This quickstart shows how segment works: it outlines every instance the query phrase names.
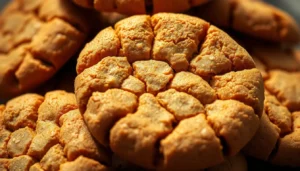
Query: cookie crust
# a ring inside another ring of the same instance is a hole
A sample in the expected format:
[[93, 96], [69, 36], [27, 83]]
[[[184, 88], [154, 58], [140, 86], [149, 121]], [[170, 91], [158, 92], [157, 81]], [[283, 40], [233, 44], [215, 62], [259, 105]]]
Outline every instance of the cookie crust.
[[[180, 14], [162, 13], [151, 16], [145, 15], [133, 16], [120, 21], [113, 28], [109, 27], [103, 30], [81, 51], [77, 64], [77, 71], [78, 75], [75, 80], [75, 92], [79, 108], [93, 136], [101, 143], [123, 159], [145, 168], [165, 170], [179, 170], [183, 169], [196, 170], [207, 168], [220, 163], [224, 160], [224, 156], [232, 156], [237, 154], [252, 137], [258, 128], [259, 120], [263, 107], [263, 86], [262, 79], [250, 55], [223, 31], [198, 18]], [[219, 70], [216, 66], [221, 65], [230, 66], [223, 70]], [[233, 86], [233, 91], [222, 90]], [[203, 153], [206, 157], [198, 155]], [[210, 72], [198, 72], [204, 70]]]

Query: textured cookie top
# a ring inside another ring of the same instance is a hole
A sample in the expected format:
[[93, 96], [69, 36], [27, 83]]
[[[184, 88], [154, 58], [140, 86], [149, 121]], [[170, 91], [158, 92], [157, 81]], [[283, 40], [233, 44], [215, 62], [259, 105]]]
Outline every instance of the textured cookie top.
[[190, 9], [191, 7], [200, 5], [205, 3], [209, 1], [210, 0], [74, 0], [72, 1], [83, 7], [90, 8], [94, 8], [99, 11], [114, 12], [116, 12], [126, 14], [143, 14], [148, 13], [169, 12], [181, 12]]
[[259, 69], [260, 69], [265, 80], [265, 97], [263, 117], [261, 119], [261, 125], [258, 131], [254, 137], [246, 147], [245, 152], [248, 154], [263, 160], [270, 160], [275, 164], [294, 166], [300, 166], [299, 153], [300, 155], [299, 138], [300, 132], [299, 128], [300, 96], [300, 60], [298, 59], [296, 50], [277, 46], [255, 46], [251, 45], [249, 49], [254, 57]]
[[266, 40], [278, 42], [297, 43], [300, 41], [300, 31], [299, 27], [294, 19], [288, 14], [281, 10], [262, 1], [248, 0], [214, 0], [194, 10], [196, 15], [197, 15], [217, 25], [225, 27], [229, 27], [237, 31], [253, 36]]
[[108, 169], [98, 161], [109, 163], [109, 159], [105, 151], [99, 147], [92, 137], [85, 124], [82, 116], [77, 108], [76, 100], [74, 94], [63, 91], [53, 91], [47, 93], [45, 97], [35, 94], [26, 94], [15, 98], [11, 100], [5, 106], [0, 106], [0, 165], [0, 170], [18, 170], [22, 171], [28, 170], [53, 171], [62, 170], [66, 171], [71, 170], [88, 170], [103, 171]]
[[87, 13], [67, 1], [55, 0], [34, 0], [28, 1], [18, 0], [14, 0], [5, 8], [0, 17], [0, 96], [1, 98], [14, 96], [27, 91], [36, 87], [50, 78], [63, 66], [66, 61], [78, 51], [78, 49], [84, 42], [86, 35], [89, 31], [89, 25], [88, 20], [83, 17]]
[[259, 72], [249, 54], [223, 31], [198, 18], [180, 14], [161, 13], [151, 16], [143, 15], [133, 16], [120, 21], [115, 26], [104, 29], [89, 43], [85, 47], [80, 54], [77, 65], [77, 76], [75, 82], [75, 91], [80, 110], [92, 134], [98, 142], [110, 149], [120, 157], [142, 167], [151, 169], [158, 168], [168, 170], [197, 170], [215, 165], [223, 161], [223, 155], [235, 155], [250, 139], [258, 127], [259, 118], [263, 108], [263, 81]]

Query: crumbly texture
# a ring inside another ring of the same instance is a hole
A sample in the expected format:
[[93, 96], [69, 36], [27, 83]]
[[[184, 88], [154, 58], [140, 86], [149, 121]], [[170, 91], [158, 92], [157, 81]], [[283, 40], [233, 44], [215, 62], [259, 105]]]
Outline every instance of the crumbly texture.
[[132, 15], [135, 14], [155, 13], [162, 12], [180, 12], [185, 11], [195, 6], [201, 5], [211, 0], [163, 0], [165, 1], [157, 0], [113, 0], [115, 1], [108, 0], [110, 1], [104, 0], [73, 0], [74, 3], [83, 7], [88, 8], [94, 8], [99, 11], [111, 12], [115, 12]]
[[[173, 170], [200, 170], [221, 163], [227, 155], [234, 156], [246, 145], [259, 127], [259, 118], [262, 112], [264, 97], [263, 80], [250, 55], [223, 31], [201, 19], [181, 14], [162, 13], [151, 16], [143, 15], [133, 16], [120, 21], [114, 27], [109, 27], [103, 30], [82, 50], [78, 59], [77, 68], [78, 75], [75, 80], [75, 92], [79, 108], [91, 133], [96, 140], [120, 158], [128, 162], [146, 169]], [[218, 69], [223, 65], [225, 69]]]
[[248, 0], [214, 0], [194, 10], [196, 15], [209, 21], [217, 25], [234, 29], [235, 30], [258, 38], [270, 41], [279, 42], [298, 43], [300, 40], [300, 31], [299, 27], [294, 19], [290, 15], [283, 11], [267, 3], [262, 1]]
[[300, 148], [299, 143], [299, 132], [300, 90], [300, 63], [297, 50], [289, 48], [277, 46], [264, 45], [258, 46], [260, 47], [250, 45], [248, 49], [253, 53], [256, 58], [256, 61], [259, 61], [261, 66], [259, 68], [264, 75], [265, 83], [264, 81], [265, 90], [264, 113], [261, 119], [260, 127], [254, 137], [247, 145], [244, 150], [245, 154], [264, 160], [268, 160], [274, 164], [286, 166], [299, 167]]
[[[71, 163], [86, 162], [79, 166], [88, 170], [108, 170], [108, 167], [100, 163], [110, 164], [110, 159], [108, 153], [94, 140], [87, 127], [82, 116], [77, 108], [75, 95], [61, 90], [55, 90], [47, 93], [44, 97], [34, 94], [26, 94], [10, 100], [7, 104], [0, 107], [0, 117], [4, 117], [4, 122], [0, 121], [0, 170], [10, 170], [23, 171], [27, 170], [34, 171], [58, 171], [64, 167], [71, 168], [75, 165]], [[61, 166], [65, 163], [65, 166]]]
[[68, 1], [52, 0], [44, 0], [21, 1], [16, 0], [9, 3], [0, 16], [0, 22], [1, 26], [0, 31], [0, 95], [2, 99], [7, 98], [7, 99], [32, 90], [48, 80], [73, 56], [84, 42], [87, 35], [91, 30], [90, 19], [86, 19], [87, 12], [77, 7]]

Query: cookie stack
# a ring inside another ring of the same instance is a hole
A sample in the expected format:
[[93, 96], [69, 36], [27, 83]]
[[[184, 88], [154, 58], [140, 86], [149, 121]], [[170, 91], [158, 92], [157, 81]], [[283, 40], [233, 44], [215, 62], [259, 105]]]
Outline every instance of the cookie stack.
[[[300, 53], [291, 47], [300, 41], [300, 32], [296, 23], [288, 14], [263, 2], [251, 0], [151, 0], [25, 0], [12, 0], [3, 11], [0, 18], [0, 100], [8, 102], [0, 107], [0, 170], [36, 171], [83, 170], [97, 171], [116, 170], [142, 170], [187, 171], [247, 170], [246, 155], [278, 165], [296, 167], [300, 166], [299, 155], [300, 148], [298, 144], [300, 107]], [[224, 28], [225, 32], [216, 26]]]

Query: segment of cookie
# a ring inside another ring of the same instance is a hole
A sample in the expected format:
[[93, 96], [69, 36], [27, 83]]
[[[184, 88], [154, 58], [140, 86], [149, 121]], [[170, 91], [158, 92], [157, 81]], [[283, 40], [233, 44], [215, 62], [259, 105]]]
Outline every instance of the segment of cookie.
[[31, 11], [36, 11], [42, 2], [42, 0], [21, 0], [19, 1], [20, 5], [19, 8], [22, 9], [22, 10], [27, 12], [28, 10], [28, 12]]
[[98, 33], [92, 41], [86, 44], [82, 51], [80, 53], [77, 64], [76, 68], [77, 74], [80, 74], [84, 70], [96, 64], [100, 61], [105, 57], [110, 56], [117, 56], [119, 52], [120, 46], [120, 41], [114, 29], [110, 27], [104, 29]]
[[68, 160], [74, 160], [80, 156], [82, 155], [89, 158], [95, 159], [95, 160], [107, 163], [109, 163], [110, 158], [109, 160], [106, 155], [102, 155], [106, 153], [108, 153], [107, 152], [97, 145], [89, 132], [87, 127], [84, 122], [83, 118], [79, 111], [80, 110], [73, 110], [68, 112], [61, 117], [60, 118], [60, 125], [61, 127], [59, 135], [60, 139], [60, 144], [61, 142], [64, 146], [64, 153], [65, 153]]
[[[6, 108], [3, 112], [4, 119], [4, 123], [6, 128], [12, 130], [16, 130], [20, 128], [23, 128], [27, 126], [31, 128], [35, 128], [36, 127], [36, 123], [35, 123], [38, 117], [38, 109], [44, 99], [43, 97], [35, 94], [27, 94], [20, 96], [11, 100], [6, 104]], [[25, 101], [23, 100], [26, 99]]]
[[9, 131], [4, 128], [0, 128], [0, 158], [7, 158], [8, 156], [7, 145], [10, 138], [11, 132]]
[[6, 93], [10, 92], [17, 93], [19, 90], [19, 81], [15, 73], [16, 72], [23, 61], [27, 53], [26, 48], [27, 48], [27, 44], [25, 44], [13, 50], [6, 56], [1, 57], [1, 60], [6, 60], [6, 62], [1, 62], [0, 65], [0, 83], [1, 89], [4, 88], [2, 89], [8, 92], [1, 92], [1, 95], [5, 96], [7, 94]]
[[46, 93], [44, 102], [43, 102], [39, 108], [39, 116], [38, 120], [41, 121], [51, 121], [57, 123], [55, 124], [59, 124], [59, 118], [64, 114], [70, 111], [78, 108], [76, 103], [76, 99], [73, 93], [67, 93], [64, 91], [56, 90], [58, 91], [54, 91]]
[[141, 95], [146, 92], [146, 87], [144, 83], [142, 81], [135, 77], [130, 75], [127, 79], [124, 80], [121, 86], [121, 89], [131, 92], [137, 95]]
[[[7, 8], [1, 16], [0, 23], [1, 23], [0, 34], [3, 39], [0, 40], [0, 52], [6, 53], [5, 61], [8, 61], [9, 64], [2, 62], [6, 67], [1, 67], [0, 77], [5, 78], [0, 83], [0, 95], [4, 98], [9, 98], [33, 89], [53, 76], [77, 50], [82, 44], [91, 29], [91, 20], [96, 18], [92, 15], [87, 19], [83, 16], [91, 13], [89, 12], [80, 10], [69, 1], [52, 0], [40, 1], [42, 0], [28, 1], [21, 0], [19, 1], [14, 1]], [[24, 49], [24, 54], [20, 55], [18, 61], [14, 62], [10, 61], [11, 52], [27, 43], [30, 45]], [[7, 69], [2, 72], [2, 68]], [[93, 26], [98, 24], [93, 23]]]
[[23, 155], [21, 156], [12, 158], [9, 162], [8, 169], [10, 171], [11, 171], [28, 170], [29, 170], [29, 169], [34, 163], [34, 159], [27, 155]]
[[32, 14], [25, 14], [21, 12], [16, 12], [6, 17], [1, 21], [0, 22], [3, 22], [3, 26], [0, 29], [1, 40], [0, 43], [1, 47], [0, 48], [0, 52], [4, 53], [8, 53], [10, 51], [15, 47], [23, 43], [30, 42], [33, 36], [38, 32], [40, 28], [43, 23], [37, 18]]
[[268, 91], [276, 96], [279, 101], [291, 111], [293, 111], [300, 110], [300, 87], [299, 82], [300, 78], [300, 74], [299, 72], [291, 73], [285, 71], [279, 70], [273, 70], [269, 72], [270, 77], [271, 78], [266, 81], [265, 82], [265, 86], [268, 90]]
[[84, 171], [82, 170], [89, 171], [109, 171], [109, 169], [101, 164], [97, 162], [94, 160], [84, 157], [80, 156], [75, 160], [71, 162], [67, 162], [62, 164], [60, 167], [60, 171], [71, 171], [69, 170], [76, 171]]
[[41, 159], [46, 153], [50, 148], [59, 142], [59, 133], [60, 129], [54, 122], [50, 121], [42, 121], [38, 120], [37, 123], [36, 130], [36, 134], [31, 143], [27, 154], [36, 158], [37, 159]]
[[41, 166], [40, 163], [36, 163], [30, 167], [29, 171], [44, 171]]
[[153, 13], [164, 12], [184, 11], [191, 7], [189, 1], [185, 0], [167, 0], [163, 1], [159, 0], [153, 0]]
[[168, 112], [168, 111], [161, 107], [155, 97], [152, 94], [146, 93], [139, 97], [139, 105], [137, 111], [133, 114], [129, 114], [125, 117], [119, 120], [110, 131], [110, 146], [113, 152], [114, 152], [118, 155], [125, 157], [132, 162], [143, 166], [147, 168], [155, 168], [155, 158], [158, 153], [158, 149], [156, 149], [156, 144], [160, 142], [158, 141], [163, 138], [172, 131], [172, 123], [174, 119], [173, 115]]
[[[13, 117], [15, 112], [21, 113], [20, 114], [19, 118], [13, 120], [20, 120], [26, 124], [26, 120], [22, 120], [26, 115], [28, 120], [32, 119], [32, 116], [28, 115], [36, 111], [37, 114], [36, 119], [32, 121], [36, 124], [28, 124], [24, 126], [16, 126], [10, 128], [14, 131], [11, 133], [6, 130], [7, 124], [6, 120], [0, 119], [0, 153], [1, 158], [12, 158], [6, 161], [2, 161], [4, 169], [15, 170], [36, 170], [40, 171], [45, 170], [59, 170], [60, 165], [68, 161], [72, 161], [80, 156], [95, 159], [93, 164], [97, 163], [99, 165], [99, 161], [109, 164], [110, 160], [106, 151], [94, 141], [84, 122], [83, 118], [77, 108], [74, 94], [69, 93], [62, 91], [53, 91], [46, 94], [44, 98], [35, 94], [26, 94], [19, 97], [15, 98], [8, 102], [6, 107], [1, 105], [0, 110], [0, 117], [8, 115]], [[106, 166], [100, 165], [105, 169], [106, 169]], [[7, 163], [7, 167], [3, 164]], [[88, 165], [87, 167], [93, 167]]]
[[123, 81], [131, 75], [132, 69], [125, 57], [106, 57], [95, 65], [83, 71], [75, 80], [75, 88], [76, 96], [80, 111], [82, 114], [86, 110], [86, 106], [90, 97], [94, 91], [98, 91], [103, 92], [110, 88], [116, 88], [121, 87]]
[[210, 87], [210, 85], [204, 80], [200, 77], [192, 73], [186, 72], [178, 72], [180, 73], [176, 73], [175, 77], [174, 77], [169, 86], [169, 88], [172, 88], [177, 90], [178, 91], [186, 92], [187, 93], [194, 96], [196, 98], [203, 104], [205, 104], [212, 103], [217, 97], [214, 89]]
[[60, 165], [66, 162], [67, 162], [67, 160], [64, 155], [63, 148], [60, 144], [59, 144], [52, 146], [48, 151], [43, 157], [40, 162], [41, 167], [45, 170], [54, 171], [59, 170]]
[[173, 77], [173, 71], [171, 67], [166, 63], [161, 61], [151, 60], [147, 60], [149, 61], [137, 61], [132, 64], [133, 66], [134, 72], [134, 76], [144, 82], [146, 86], [146, 91], [149, 93], [155, 94], [162, 90], [164, 90], [169, 82]]
[[60, 57], [69, 54], [74, 54], [81, 44], [79, 43], [84, 40], [84, 35], [80, 32], [67, 23], [62, 20], [58, 19], [53, 19], [44, 25], [33, 39], [30, 45], [29, 50], [33, 54], [35, 58], [40, 58], [43, 60], [47, 61], [57, 68], [59, 68], [68, 60], [65, 58]]
[[152, 55], [154, 60], [160, 60], [167, 61], [175, 71], [179, 72], [180, 71], [187, 70], [189, 66], [189, 62], [194, 55], [194, 54], [198, 53], [198, 48], [199, 44], [204, 38], [206, 34], [209, 24], [201, 19], [189, 16], [177, 14], [170, 14], [166, 15], [162, 13], [163, 14], [157, 14], [152, 16], [152, 25], [155, 36]]
[[169, 89], [169, 90], [162, 92], [158, 93], [156, 98], [158, 99], [159, 103], [171, 113], [173, 114], [177, 121], [183, 120], [183, 119], [191, 117], [201, 113], [204, 113], [204, 106], [194, 97], [188, 94], [181, 92], [179, 92], [174, 89]]
[[196, 15], [200, 16], [217, 25], [228, 27], [243, 33], [266, 40], [278, 42], [296, 43], [300, 41], [300, 30], [295, 21], [291, 16], [281, 10], [261, 1], [241, 0], [215, 0], [197, 9]]
[[4, 171], [8, 171], [8, 168], [10, 159], [2, 158], [0, 158], [0, 170]]
[[[278, 165], [284, 165], [295, 166], [293, 167], [299, 166], [299, 148], [300, 136], [300, 131], [298, 127], [300, 125], [295, 125], [297, 126], [294, 126], [293, 132], [285, 136], [279, 140], [278, 148], [276, 154], [271, 158], [271, 162]], [[294, 112], [292, 115], [294, 123], [298, 124], [299, 122], [299, 112]]]
[[[91, 29], [91, 18], [94, 18], [92, 17], [85, 18], [84, 15], [93, 15], [90, 13], [88, 13], [82, 9], [72, 4], [73, 3], [69, 1], [53, 0], [45, 0], [43, 2], [40, 6], [38, 15], [42, 20], [50, 22], [50, 21], [56, 19], [54, 18], [58, 18], [65, 21], [65, 22], [70, 24], [79, 31], [84, 33], [88, 33]], [[80, 11], [80, 13], [77, 12]]]
[[30, 144], [35, 135], [35, 131], [28, 127], [24, 127], [26, 128], [21, 128], [11, 133], [10, 138], [7, 144], [7, 150], [10, 157], [15, 157], [19, 156], [24, 155], [26, 154]]
[[242, 102], [248, 105], [253, 107], [257, 115], [261, 116], [263, 109], [264, 94], [264, 90], [262, 78], [259, 70], [255, 69], [249, 69], [251, 70], [246, 70], [234, 72], [230, 72], [223, 75], [212, 77], [211, 85], [215, 90], [219, 99], [225, 100], [230, 99], [234, 99]]
[[225, 154], [231, 156], [236, 155], [247, 143], [254, 135], [259, 126], [259, 119], [252, 108], [238, 101], [232, 100], [217, 100], [211, 104], [205, 106], [206, 111], [208, 124], [212, 127], [218, 137], [225, 140], [223, 145]]
[[[180, 122], [174, 130], [165, 138], [161, 142], [160, 150], [164, 157], [164, 159], [161, 167], [165, 170], [197, 170], [206, 168], [220, 163], [223, 161], [222, 146], [214, 131], [210, 126], [208, 122], [203, 114], [199, 114], [199, 115], [186, 119]], [[187, 163], [184, 165], [179, 163]]]
[[[276, 147], [277, 142], [280, 137], [279, 132], [280, 134], [280, 129], [274, 124], [273, 124], [265, 113], [263, 113], [261, 118], [260, 121], [259, 128], [256, 133], [253, 137], [243, 149], [243, 150], [247, 155], [254, 156], [262, 160], [268, 160], [272, 153]], [[259, 146], [256, 145], [259, 144]]]
[[279, 101], [273, 96], [271, 95], [265, 94], [265, 103], [264, 101], [265, 108], [264, 108], [266, 113], [268, 116], [271, 122], [277, 126], [280, 130], [280, 135], [282, 136], [287, 134], [291, 132], [292, 130], [292, 121], [291, 114], [287, 108], [281, 105]]
[[[109, 12], [114, 11], [121, 13], [132, 14], [142, 14], [146, 13], [145, 8], [145, 0], [94, 0], [94, 8], [100, 11], [105, 11]], [[80, 4], [78, 3], [80, 5], [82, 4], [80, 1]]]
[[[250, 32], [254, 31], [256, 37], [262, 37], [267, 39], [276, 41], [280, 41], [280, 40], [289, 42], [294, 43], [298, 42], [300, 39], [300, 32], [298, 27], [294, 19], [286, 13], [270, 5], [266, 4], [262, 2], [254, 2], [239, 0], [235, 7], [235, 11], [233, 12], [234, 18], [233, 27], [234, 29], [251, 34]], [[240, 27], [242, 26], [250, 26], [245, 29]], [[249, 18], [250, 15], [250, 20]]]
[[87, 108], [86, 112], [84, 114], [84, 119], [88, 126], [91, 133], [101, 144], [105, 146], [109, 146], [109, 133], [114, 124], [121, 118], [125, 117], [128, 113], [132, 113], [136, 111], [138, 100], [137, 96], [129, 92], [117, 89], [110, 89], [103, 93], [97, 92], [93, 93], [93, 94], [90, 98]]
[[99, 11], [112, 12], [117, 12], [126, 14], [130, 15], [137, 14], [153, 13], [164, 12], [181, 12], [189, 9], [193, 7], [193, 6], [197, 6], [205, 3], [209, 1], [210, 0], [163, 0], [165, 1], [157, 0], [73, 0], [73, 2], [80, 6], [87, 8], [94, 8]]
[[254, 68], [254, 64], [253, 60], [246, 50], [240, 46], [231, 38], [224, 32], [217, 28], [212, 26], [208, 29], [206, 37], [202, 45], [201, 44], [200, 54], [194, 58], [191, 62], [190, 70], [195, 73], [203, 77], [207, 77], [228, 72], [232, 70], [240, 70]]
[[[30, 42], [32, 36], [38, 31], [41, 24], [42, 23], [31, 14], [25, 14], [25, 15], [21, 12], [15, 12], [8, 16], [0, 19], [1, 21], [0, 22], [3, 23], [0, 29], [1, 40], [0, 43], [1, 44], [0, 48], [0, 52], [5, 53], [7, 53], [22, 42]], [[28, 32], [23, 32], [26, 31]]]
[[150, 16], [142, 15], [138, 16], [135, 16], [122, 20], [115, 24], [115, 27], [116, 33], [120, 39], [121, 47], [119, 51], [119, 55], [117, 56], [126, 56], [128, 61], [131, 63], [136, 61], [139, 60], [145, 60], [150, 59], [151, 55], [150, 53], [152, 48], [153, 37], [154, 37], [152, 29], [151, 24]]
[[[39, 83], [49, 79], [55, 72], [56, 68], [50, 63], [49, 62], [42, 59], [40, 59], [34, 58], [30, 52], [29, 54], [25, 48], [26, 54], [22, 61], [22, 62], [18, 67], [14, 74], [17, 84], [17, 90], [15, 91], [20, 91], [24, 90], [29, 89]], [[35, 79], [27, 79], [29, 78], [37, 78]]]
[[260, 60], [262, 61], [268, 70], [279, 69], [289, 71], [291, 72], [296, 71], [300, 71], [300, 60], [298, 63], [296, 56], [296, 51], [292, 49], [283, 49], [282, 47], [270, 46], [265, 46], [257, 47], [255, 46], [251, 48], [251, 53]]

